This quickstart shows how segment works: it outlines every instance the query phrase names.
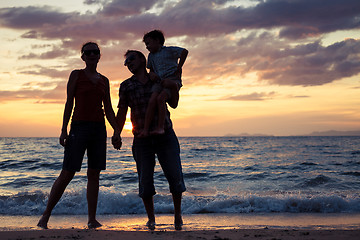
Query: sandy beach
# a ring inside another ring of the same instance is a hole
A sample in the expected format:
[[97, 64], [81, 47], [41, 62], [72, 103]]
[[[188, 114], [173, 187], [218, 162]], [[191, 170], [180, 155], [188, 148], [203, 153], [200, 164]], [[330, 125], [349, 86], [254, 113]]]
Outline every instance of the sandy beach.
[[103, 239], [125, 239], [130, 240], [153, 239], [205, 239], [217, 240], [244, 239], [250, 240], [254, 239], [261, 240], [265, 239], [272, 240], [311, 240], [337, 240], [341, 239], [352, 240], [358, 239], [360, 232], [360, 230], [300, 230], [278, 229], [244, 229], [222, 230], [210, 230], [188, 231], [121, 231], [103, 230], [69, 229], [57, 229], [55, 230], [39, 230], [17, 231], [8, 231], [0, 232], [0, 238], [4, 240], [7, 239], [24, 239], [22, 240], [31, 239]]
[[35, 226], [39, 216], [0, 216], [0, 220], [2, 224], [0, 228], [0, 239], [25, 239], [121, 239], [207, 239], [211, 240], [220, 239], [256, 239], [260, 240], [265, 239], [271, 240], [300, 239], [326, 240], [337, 239], [358, 239], [360, 232], [360, 214], [284, 214], [270, 213], [272, 214], [204, 214], [184, 215], [184, 221], [185, 223], [182, 231], [175, 231], [172, 222], [172, 215], [158, 215], [156, 229], [152, 232], [145, 227], [146, 215], [103, 215], [98, 218], [104, 226], [95, 230], [86, 228], [87, 217], [84, 215], [78, 216], [70, 215], [54, 216], [49, 220], [49, 230], [41, 230]]

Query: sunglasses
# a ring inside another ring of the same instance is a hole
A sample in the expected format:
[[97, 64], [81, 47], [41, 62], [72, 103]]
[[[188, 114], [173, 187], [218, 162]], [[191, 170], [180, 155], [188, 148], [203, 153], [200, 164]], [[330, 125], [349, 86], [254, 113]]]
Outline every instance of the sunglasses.
[[100, 55], [100, 50], [99, 49], [96, 49], [92, 50], [84, 50], [83, 53], [85, 56], [90, 56], [92, 54], [96, 55]]
[[135, 56], [133, 55], [132, 55], [127, 58], [126, 59], [124, 62], [124, 65], [127, 66], [129, 62], [130, 61], [131, 61], [135, 60]]

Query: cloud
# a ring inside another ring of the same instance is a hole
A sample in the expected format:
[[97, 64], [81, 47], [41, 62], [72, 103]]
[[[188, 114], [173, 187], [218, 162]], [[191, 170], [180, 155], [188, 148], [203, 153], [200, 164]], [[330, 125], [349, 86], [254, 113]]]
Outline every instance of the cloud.
[[[360, 40], [348, 39], [326, 46], [323, 45], [320, 40], [311, 41], [306, 43], [287, 41], [277, 38], [276, 34], [268, 32], [260, 33], [255, 32], [235, 40], [229, 38], [223, 35], [216, 38], [210, 38], [194, 40], [190, 43], [196, 49], [190, 49], [190, 56], [195, 55], [189, 61], [192, 63], [184, 66], [186, 70], [184, 76], [188, 75], [190, 79], [203, 79], [203, 84], [212, 82], [231, 77], [235, 79], [234, 81], [240, 81], [250, 73], [256, 73], [259, 81], [265, 81], [271, 84], [279, 85], [302, 86], [312, 86], [321, 85], [345, 78], [355, 76], [360, 73]], [[209, 81], [208, 75], [212, 77]]]
[[270, 55], [268, 61], [266, 61], [266, 68], [261, 69], [255, 65], [253, 66], [253, 70], [257, 72], [260, 79], [268, 81], [273, 84], [284, 85], [300, 85], [307, 86], [322, 85], [328, 83], [347, 77], [355, 76], [360, 73], [360, 40], [348, 39], [344, 41], [335, 43], [329, 46], [325, 47], [316, 42], [311, 44], [297, 46], [293, 48], [289, 48], [279, 51], [274, 55]]
[[[100, 4], [101, 6], [98, 12], [82, 14], [75, 12], [64, 13], [57, 9], [46, 6], [42, 7], [34, 7], [6, 8], [0, 9], [0, 26], [19, 29], [30, 29], [25, 36], [51, 38], [73, 37], [77, 35], [87, 36], [95, 30], [99, 31], [97, 35], [104, 39], [111, 39], [118, 38], [125, 34], [139, 34], [139, 30], [150, 29], [157, 26], [164, 30], [169, 36], [210, 36], [215, 34], [232, 33], [245, 29], [271, 29], [280, 28], [280, 36], [293, 39], [308, 37], [339, 30], [360, 28], [360, 7], [357, 0], [327, 0], [325, 5], [323, 0], [276, 0], [260, 1], [254, 6], [246, 7], [234, 5], [232, 1], [190, 0], [184, 0], [176, 2], [157, 0], [144, 1], [138, 0], [115, 0], [111, 1], [86, 1], [87, 4]], [[148, 11], [155, 8], [159, 10], [156, 14]], [[156, 6], [163, 6], [161, 9]]]
[[[24, 84], [19, 90], [9, 91], [3, 91], [5, 90], [0, 91], [0, 102], [3, 102], [19, 100], [35, 100], [35, 103], [59, 103], [63, 104], [65, 99], [66, 91], [66, 82], [62, 81], [58, 82], [45, 82], [41, 83], [29, 82]], [[53, 87], [50, 90], [49, 87]]]
[[271, 99], [276, 96], [276, 93], [274, 92], [265, 93], [263, 92], [259, 93], [256, 92], [249, 94], [232, 96], [226, 97], [220, 100], [225, 100], [242, 101], [261, 101]]
[[123, 16], [136, 15], [148, 10], [155, 6], [154, 5], [163, 3], [165, 1], [153, 0], [149, 0], [145, 1], [141, 0], [113, 0], [112, 2], [106, 3], [103, 4], [103, 8], [99, 11], [99, 13], [104, 15], [105, 16]]
[[48, 67], [44, 67], [40, 65], [35, 65], [30, 67], [28, 67], [34, 70], [23, 70], [18, 72], [18, 73], [23, 74], [35, 75], [51, 77], [52, 78], [58, 78], [67, 79], [69, 75], [69, 70], [58, 70], [54, 68]]
[[[269, 0], [260, 3], [253, 8], [247, 9], [248, 15], [246, 16], [251, 16], [249, 22], [254, 23], [253, 27], [259, 28], [284, 27], [280, 32], [280, 37], [285, 37], [294, 39], [299, 38], [317, 35], [338, 30], [360, 28], [360, 21], [359, 17], [360, 13], [360, 7], [358, 1], [354, 0], [327, 0], [326, 2], [322, 0]], [[239, 23], [243, 18], [239, 17]], [[259, 21], [254, 21], [256, 17]]]
[[[321, 42], [321, 35], [333, 31], [351, 29], [360, 29], [360, 6], [357, 0], [327, 0], [325, 5], [323, 0], [279, 0], [253, 1], [251, 6], [238, 6], [237, 1], [215, 0], [186, 0], [176, 1], [154, 0], [147, 1], [135, 0], [85, 0], [84, 4], [99, 5], [98, 11], [82, 14], [75, 11], [65, 13], [56, 8], [47, 6], [37, 7], [32, 6], [0, 9], [0, 27], [25, 30], [21, 37], [61, 42], [41, 52], [32, 51], [24, 54], [19, 59], [56, 59], [74, 55], [81, 43], [90, 40], [98, 41], [103, 46], [114, 49], [113, 56], [121, 49], [125, 50], [141, 42], [143, 33], [154, 28], [159, 28], [163, 30], [167, 39], [174, 37], [182, 37], [183, 46], [191, 50], [184, 68], [184, 77], [188, 83], [204, 84], [204, 76], [210, 85], [226, 77], [241, 78], [250, 73], [257, 73], [258, 79], [273, 84], [311, 86], [326, 84], [336, 80], [357, 75], [360, 71], [359, 40], [349, 39], [324, 47]], [[60, 77], [67, 77], [69, 69], [63, 71], [39, 67], [28, 71], [23, 69], [22, 74], [33, 74]], [[237, 35], [245, 33], [240, 39]]]
[[57, 46], [53, 46], [51, 50], [43, 52], [38, 54], [33, 52], [29, 53], [30, 54], [20, 56], [19, 59], [53, 59], [61, 57], [66, 57], [72, 54], [72, 52], [66, 48], [61, 47]]
[[60, 25], [65, 24], [68, 19], [74, 17], [74, 15], [79, 15], [76, 13], [61, 13], [58, 9], [51, 7], [47, 6], [39, 7], [29, 6], [27, 7], [22, 7], [4, 8], [0, 9], [0, 26], [17, 29], [46, 29], [50, 26], [55, 27]]

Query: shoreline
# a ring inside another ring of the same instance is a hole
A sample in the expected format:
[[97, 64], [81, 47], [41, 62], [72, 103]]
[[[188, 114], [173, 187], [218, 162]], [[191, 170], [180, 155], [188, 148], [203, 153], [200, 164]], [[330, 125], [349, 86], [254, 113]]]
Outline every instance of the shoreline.
[[98, 229], [87, 229], [86, 225], [87, 221], [87, 215], [55, 215], [50, 218], [48, 230], [43, 230], [35, 226], [40, 216], [0, 216], [0, 239], [21, 239], [25, 240], [36, 239], [126, 239], [130, 240], [147, 239], [195, 239], [212, 240], [217, 239], [230, 240], [234, 239], [261, 240], [269, 239], [284, 240], [308, 240], [312, 239], [319, 240], [357, 239], [360, 234], [360, 213], [318, 213], [253, 213], [249, 214], [192, 214], [183, 216], [184, 222], [183, 230], [175, 231], [173, 224], [173, 216], [168, 214], [157, 214], [155, 231], [148, 230], [145, 224], [147, 219], [145, 215], [99, 215], [98, 219], [104, 226]]
[[[184, 224], [183, 230], [188, 231], [211, 230], [246, 229], [264, 229], [268, 228], [275, 229], [316, 230], [356, 230], [360, 229], [360, 213], [240, 213], [232, 214], [222, 213], [210, 213], [206, 214], [187, 214], [183, 215]], [[98, 215], [97, 219], [103, 225], [100, 230], [132, 231], [145, 231], [148, 229], [145, 225], [147, 218], [145, 214], [136, 214], [134, 215]], [[41, 216], [18, 216], [0, 215], [0, 232], [5, 231], [17, 231], [36, 230], [40, 229], [36, 225]], [[50, 219], [48, 225], [50, 229], [87, 229], [87, 215], [53, 215]], [[161, 231], [170, 231], [174, 230], [173, 221], [173, 216], [170, 214], [156, 214], [156, 230]]]

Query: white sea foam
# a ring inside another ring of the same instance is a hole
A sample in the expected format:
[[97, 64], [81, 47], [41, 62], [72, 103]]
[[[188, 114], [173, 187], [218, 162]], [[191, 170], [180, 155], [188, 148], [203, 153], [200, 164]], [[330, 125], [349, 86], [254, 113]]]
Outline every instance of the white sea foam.
[[[249, 194], [242, 196], [228, 196], [224, 195], [208, 196], [190, 196], [185, 194], [183, 198], [183, 213], [188, 214], [215, 213], [266, 213], [275, 212], [284, 213], [288, 212], [295, 213], [360, 213], [360, 198], [356, 197], [340, 197], [335, 195], [321, 196], [314, 196], [295, 194], [271, 196], [260, 196]], [[41, 191], [20, 193], [12, 196], [4, 196], [0, 198], [0, 214], [5, 215], [40, 215], [45, 208], [47, 200], [47, 195]], [[136, 193], [130, 193], [124, 194], [111, 191], [101, 191], [99, 195], [98, 214], [102, 215], [111, 214], [118, 214], [122, 215], [135, 214], [144, 214], [145, 212], [142, 202]], [[77, 192], [66, 192], [52, 213], [58, 215], [80, 215], [87, 214], [86, 192], [84, 190]], [[173, 213], [172, 199], [170, 194], [159, 194], [155, 196], [155, 208], [157, 213], [161, 213], [168, 214]]]

